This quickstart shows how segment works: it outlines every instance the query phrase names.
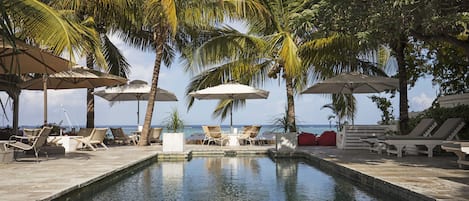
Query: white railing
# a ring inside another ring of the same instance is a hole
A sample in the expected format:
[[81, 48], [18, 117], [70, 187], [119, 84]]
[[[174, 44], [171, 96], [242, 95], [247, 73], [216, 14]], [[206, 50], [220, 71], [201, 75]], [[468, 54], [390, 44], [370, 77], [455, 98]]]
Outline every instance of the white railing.
[[337, 147], [340, 149], [369, 149], [369, 144], [361, 141], [360, 138], [375, 136], [379, 136], [384, 135], [387, 131], [391, 130], [392, 131], [396, 131], [397, 127], [396, 125], [348, 125], [344, 126], [343, 130], [338, 133], [336, 140]]

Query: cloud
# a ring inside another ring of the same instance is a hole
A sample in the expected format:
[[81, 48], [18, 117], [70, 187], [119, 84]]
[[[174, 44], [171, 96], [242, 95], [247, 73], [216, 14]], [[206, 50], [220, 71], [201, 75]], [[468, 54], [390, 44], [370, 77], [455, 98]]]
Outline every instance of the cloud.
[[410, 111], [421, 111], [426, 109], [430, 107], [434, 99], [435, 98], [430, 97], [425, 93], [420, 93], [419, 95], [415, 96], [410, 99]]

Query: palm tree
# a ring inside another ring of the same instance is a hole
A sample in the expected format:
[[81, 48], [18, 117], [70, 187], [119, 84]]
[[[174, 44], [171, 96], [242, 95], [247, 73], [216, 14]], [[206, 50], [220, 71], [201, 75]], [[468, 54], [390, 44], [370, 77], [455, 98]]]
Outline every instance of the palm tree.
[[[86, 27], [85, 25], [71, 19], [67, 19], [57, 11], [45, 4], [34, 0], [1, 0], [0, 7], [2, 11], [0, 15], [0, 33], [3, 40], [15, 47], [15, 40], [18, 39], [26, 40], [31, 44], [49, 48], [51, 52], [58, 55], [67, 52], [72, 61], [74, 60], [74, 51], [81, 52], [85, 50], [96, 50], [97, 46], [98, 37], [94, 31]], [[18, 124], [18, 101], [20, 91], [17, 87], [8, 93], [13, 100], [14, 110], [13, 128], [17, 130]], [[17, 81], [15, 76], [8, 76]]]
[[[54, 6], [60, 9], [69, 9], [73, 10], [77, 18], [82, 21], [94, 21], [92, 28], [99, 34], [100, 44], [103, 52], [85, 52], [87, 68], [95, 69], [95, 65], [102, 68], [112, 74], [127, 78], [130, 71], [130, 66], [117, 47], [113, 44], [108, 36], [111, 30], [114, 31], [122, 30], [128, 27], [126, 22], [135, 15], [135, 11], [133, 1], [128, 0], [116, 1], [103, 1], [99, 2], [87, 0], [59, 0], [61, 1], [52, 2]], [[94, 121], [95, 117], [93, 88], [87, 90], [87, 115], [86, 128], [94, 128]]]
[[88, 49], [96, 49], [96, 41], [98, 41], [98, 37], [94, 31], [87, 28], [85, 25], [71, 19], [66, 18], [56, 10], [39, 1], [31, 0], [2, 0], [0, 5], [1, 11], [0, 34], [12, 44], [15, 44], [14, 39], [18, 38], [23, 39], [27, 39], [31, 43], [48, 47], [51, 52], [55, 54], [62, 54], [65, 50], [73, 61], [74, 59], [74, 51], [81, 52]]
[[225, 14], [235, 13], [235, 7], [236, 3], [231, 4], [230, 2], [201, 0], [196, 1], [154, 0], [137, 0], [135, 5], [140, 5], [138, 16], [134, 22], [134, 28], [126, 30], [123, 34], [127, 38], [124, 40], [130, 43], [145, 50], [151, 50], [156, 52], [152, 76], [151, 87], [141, 138], [139, 145], [148, 145], [148, 135], [150, 128], [153, 114], [160, 69], [162, 61], [169, 67], [175, 55], [175, 51], [179, 51], [183, 57], [191, 57], [191, 52], [184, 46], [196, 43], [191, 39], [194, 37], [203, 37], [198, 27], [200, 27], [210, 23], [213, 24], [223, 20]]
[[338, 130], [341, 130], [343, 125], [347, 122], [346, 119], [352, 120], [352, 124], [356, 112], [355, 108], [356, 102], [356, 100], [352, 94], [333, 94], [332, 97], [332, 103], [327, 104], [322, 106], [321, 109], [327, 108], [331, 110], [333, 114], [334, 118], [337, 118], [337, 126]]
[[[301, 79], [305, 70], [301, 64], [301, 60], [297, 53], [298, 47], [310, 36], [303, 34], [312, 30], [308, 20], [301, 21], [294, 17], [303, 5], [297, 5], [298, 1], [255, 1], [257, 6], [258, 11], [255, 16], [247, 14], [245, 21], [249, 29], [249, 33], [241, 33], [229, 27], [224, 27], [216, 30], [217, 35], [215, 34], [199, 48], [196, 58], [200, 60], [195, 66], [194, 71], [205, 71], [198, 77], [194, 78], [191, 84], [188, 88], [187, 92], [231, 80], [235, 80], [242, 83], [248, 83], [254, 85], [261, 85], [266, 77], [278, 78], [279, 76], [285, 79], [288, 113], [288, 123], [290, 132], [296, 132], [296, 128], [294, 104], [294, 97], [295, 89], [303, 84]], [[299, 27], [297, 22], [302, 22]], [[207, 66], [213, 67], [207, 70]]]
[[[205, 42], [199, 49], [196, 56], [199, 60], [194, 71], [202, 71], [199, 76], [194, 77], [186, 93], [234, 79], [243, 83], [261, 84], [266, 77], [275, 78], [281, 77], [285, 80], [287, 100], [287, 109], [289, 130], [294, 133], [296, 129], [294, 102], [294, 94], [306, 84], [309, 78], [315, 80], [330, 77], [341, 72], [360, 70], [365, 73], [372, 74], [378, 71], [376, 65], [364, 59], [368, 55], [367, 52], [376, 49], [372, 44], [362, 43], [353, 36], [323, 33], [313, 25], [310, 18], [313, 11], [309, 9], [315, 3], [298, 1], [257, 1], [265, 9], [263, 17], [257, 17], [248, 16], [245, 22], [249, 28], [249, 33], [241, 33], [229, 27], [220, 28], [213, 34], [211, 39]], [[192, 98], [188, 107], [194, 102]]]

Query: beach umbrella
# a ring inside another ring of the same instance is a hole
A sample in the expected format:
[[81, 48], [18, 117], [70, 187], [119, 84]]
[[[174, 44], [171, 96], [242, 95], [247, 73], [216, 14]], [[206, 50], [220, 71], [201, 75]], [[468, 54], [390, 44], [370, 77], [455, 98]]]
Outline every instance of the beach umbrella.
[[[58, 56], [52, 54], [42, 49], [31, 46], [19, 40], [14, 40], [15, 46], [9, 41], [4, 39], [4, 37], [0, 37], [0, 74], [5, 74], [5, 76], [12, 75], [16, 75], [30, 73], [45, 73], [52, 74], [54, 73], [68, 70], [72, 66], [71, 62]], [[18, 129], [19, 103], [20, 88], [15, 84], [22, 82], [20, 79], [6, 79], [2, 81], [10, 81], [10, 83], [0, 83], [2, 86], [1, 90], [5, 90], [13, 100], [13, 127], [16, 131]]]
[[[99, 91], [95, 91], [93, 94], [112, 102], [127, 101], [137, 101], [137, 125], [139, 125], [139, 113], [140, 101], [149, 99], [149, 97], [151, 86], [147, 84], [147, 82], [140, 80], [133, 80], [127, 84], [108, 88]], [[157, 87], [156, 101], [177, 101], [177, 97], [173, 93], [163, 89]]]
[[[322, 81], [308, 88], [300, 93], [305, 94], [319, 94], [323, 93], [340, 94], [367, 93], [377, 93], [382, 92], [386, 90], [399, 89], [399, 81], [398, 79], [380, 76], [374, 76], [361, 74], [357, 72], [352, 72], [350, 73], [343, 73], [339, 75]], [[353, 125], [353, 118], [352, 123]]]
[[377, 93], [382, 92], [386, 90], [397, 89], [399, 86], [399, 81], [398, 79], [380, 76], [374, 76], [361, 74], [356, 72], [350, 73], [343, 73], [337, 76], [322, 81], [308, 88], [302, 92], [302, 94], [313, 93], [324, 93], [341, 94], [364, 93]]
[[7, 41], [5, 41], [2, 36], [0, 39], [0, 74], [15, 74], [38, 73], [44, 73], [51, 74], [63, 71], [70, 69], [72, 65], [71, 62], [58, 56], [54, 55], [43, 50], [39, 48], [31, 46], [19, 40], [15, 40], [15, 49], [11, 43]]
[[127, 79], [117, 76], [95, 70], [89, 69], [85, 67], [76, 66], [70, 70], [61, 72], [38, 78], [31, 79], [18, 85], [23, 89], [34, 90], [44, 90], [44, 124], [47, 124], [47, 89], [67, 89], [90, 88], [96, 88], [106, 86], [113, 86], [126, 83]]
[[[267, 99], [270, 92], [260, 89], [254, 88], [250, 86], [237, 83], [227, 83], [192, 92], [189, 93], [189, 95], [195, 98], [200, 100], [219, 99], [230, 99], [234, 100], [255, 99]], [[230, 115], [230, 128], [232, 129], [233, 122], [232, 117], [232, 108], [231, 106]]]

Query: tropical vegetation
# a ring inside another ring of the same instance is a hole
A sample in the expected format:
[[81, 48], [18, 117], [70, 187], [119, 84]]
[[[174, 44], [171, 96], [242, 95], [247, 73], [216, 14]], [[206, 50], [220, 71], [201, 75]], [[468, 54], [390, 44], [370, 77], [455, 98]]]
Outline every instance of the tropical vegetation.
[[[54, 54], [67, 54], [72, 61], [76, 55], [87, 57], [87, 67], [101, 68], [118, 75], [125, 76], [129, 73], [129, 65], [109, 38], [109, 34], [115, 34], [129, 44], [142, 50], [155, 52], [151, 93], [146, 112], [140, 145], [145, 145], [153, 114], [160, 69], [162, 65], [170, 66], [174, 58], [180, 55], [195, 76], [187, 88], [188, 92], [231, 81], [257, 86], [262, 86], [266, 79], [278, 79], [285, 87], [288, 131], [296, 132], [295, 107], [295, 97], [306, 85], [345, 72], [358, 71], [362, 73], [382, 75], [394, 71], [399, 79], [399, 121], [402, 134], [409, 130], [407, 90], [420, 78], [432, 74], [434, 83], [440, 86], [442, 94], [467, 93], [469, 88], [468, 70], [469, 46], [468, 40], [469, 4], [462, 1], [414, 1], [404, 0], [370, 1], [355, 0], [341, 1], [316, 0], [304, 1], [295, 0], [273, 1], [248, 0], [232, 1], [120, 0], [116, 1], [104, 0], [100, 1], [78, 0], [52, 1], [20, 0], [1, 0], [0, 31], [3, 41], [14, 46], [16, 38], [46, 48]], [[353, 120], [355, 103], [353, 98], [342, 95], [333, 95], [331, 104], [325, 107], [331, 108], [338, 120]], [[215, 111], [215, 116], [226, 117], [228, 110], [245, 105], [244, 100], [221, 100]], [[92, 90], [89, 90], [89, 113], [87, 126], [94, 126]], [[223, 24], [231, 20], [245, 24], [247, 32], [238, 30]], [[384, 114], [383, 121], [391, 120], [390, 114]], [[381, 106], [386, 102], [375, 99]], [[19, 94], [18, 89], [9, 95]], [[195, 102], [191, 98], [189, 108]]]

